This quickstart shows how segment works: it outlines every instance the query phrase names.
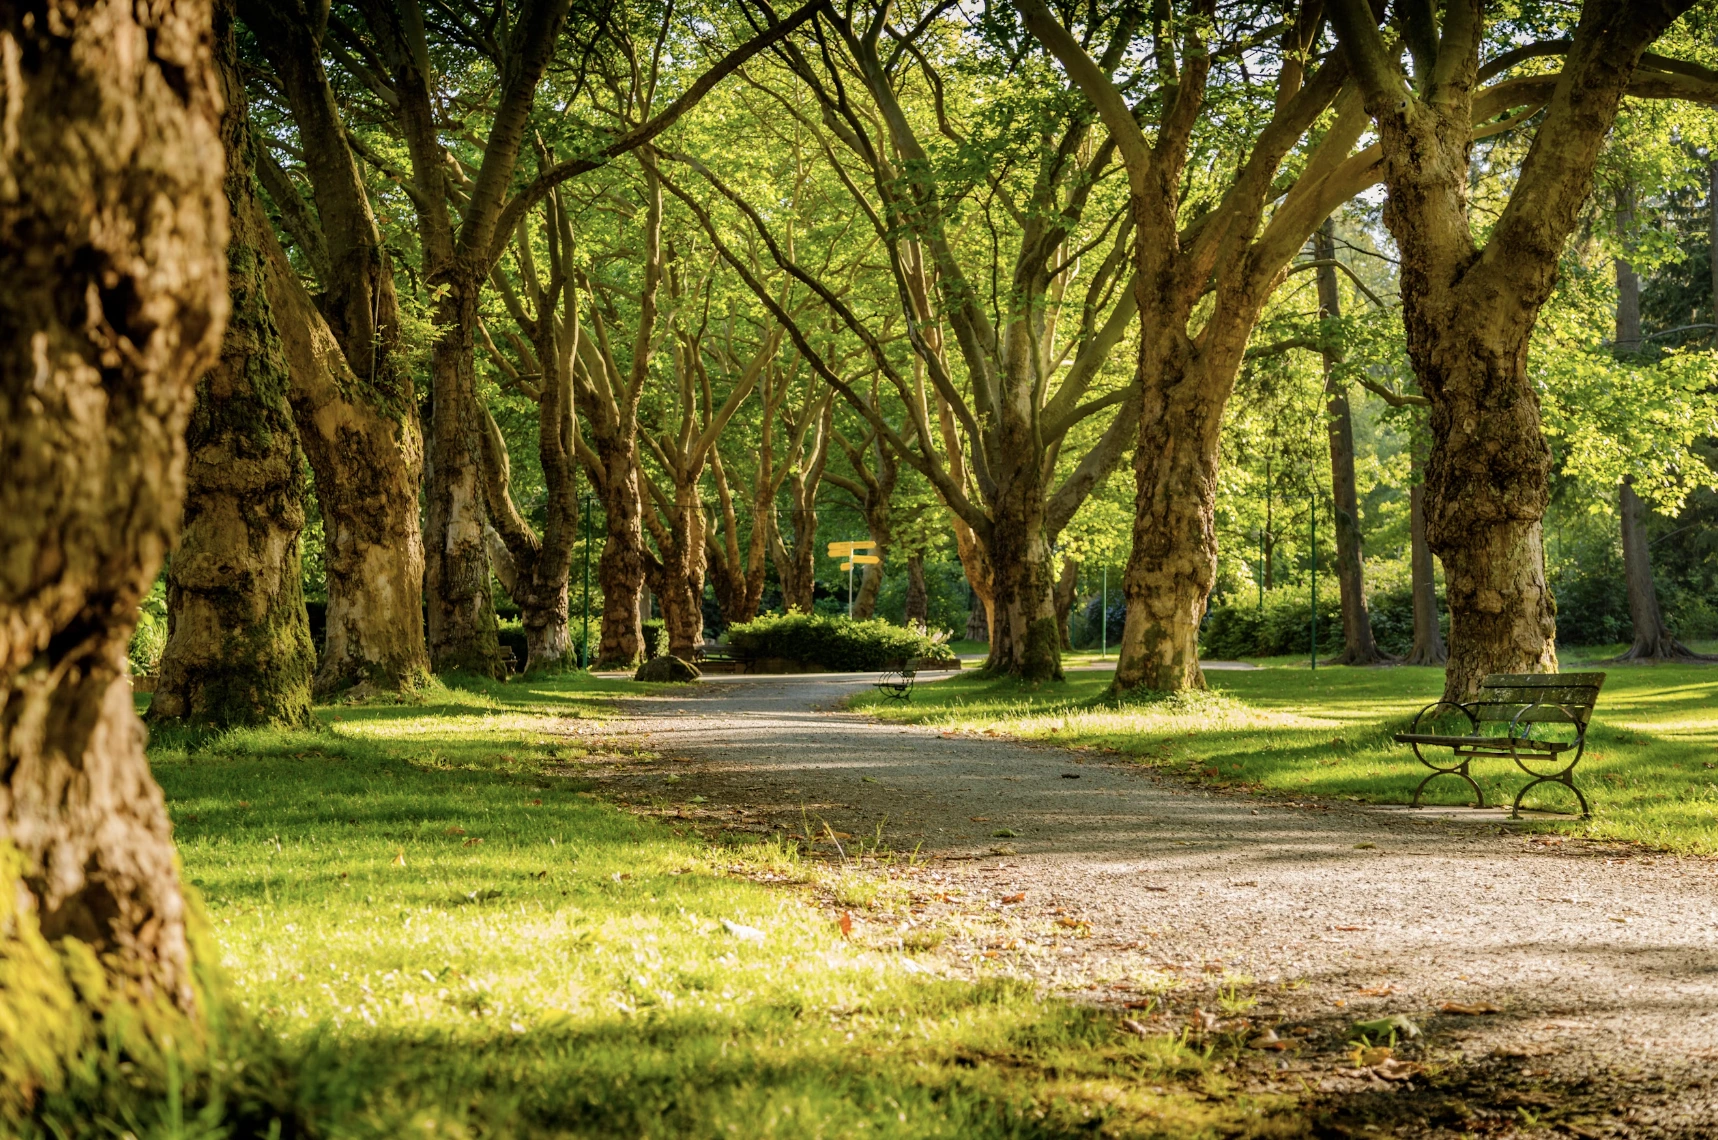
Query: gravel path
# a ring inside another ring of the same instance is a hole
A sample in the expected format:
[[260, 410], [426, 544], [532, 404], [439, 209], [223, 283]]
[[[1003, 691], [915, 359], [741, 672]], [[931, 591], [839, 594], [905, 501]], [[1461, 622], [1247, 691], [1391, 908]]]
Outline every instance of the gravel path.
[[[1240, 1067], [1264, 1088], [1292, 1081], [1325, 1101], [1325, 1135], [1545, 1135], [1531, 1121], [1556, 1121], [1560, 1135], [1718, 1138], [1718, 862], [1652, 854], [1639, 849], [1511, 833], [1499, 813], [1441, 813], [1327, 804], [1284, 804], [1210, 791], [1098, 754], [887, 724], [831, 710], [868, 677], [714, 678], [681, 694], [628, 703], [628, 717], [604, 726], [605, 737], [687, 763], [612, 766], [598, 774], [616, 794], [660, 813], [752, 832], [835, 833], [847, 856], [881, 836], [887, 849], [920, 852], [900, 903], [860, 912], [861, 934], [875, 941], [933, 929], [946, 933], [933, 959], [948, 974], [1022, 973], [1083, 999], [1122, 1003], [1148, 1028], [1203, 1027], [1252, 1037], [1270, 1028], [1298, 1045]], [[1342, 1040], [1353, 1021], [1405, 1014], [1426, 1032], [1396, 1056], [1461, 1070], [1462, 1087], [1357, 1063]], [[1470, 1016], [1441, 1010], [1445, 1002], [1499, 1010]]]

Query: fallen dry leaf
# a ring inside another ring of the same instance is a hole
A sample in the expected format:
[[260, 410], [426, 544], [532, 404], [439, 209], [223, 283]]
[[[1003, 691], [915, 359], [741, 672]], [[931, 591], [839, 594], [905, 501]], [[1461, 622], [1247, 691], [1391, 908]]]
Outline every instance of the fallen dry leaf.
[[467, 831], [461, 827], [456, 826], [452, 826], [445, 829], [444, 834], [451, 836], [465, 835]]
[[1250, 1040], [1247, 1044], [1249, 1048], [1257, 1050], [1282, 1051], [1290, 1048], [1290, 1043], [1279, 1038], [1273, 1029], [1266, 1029], [1263, 1033]]
[[1439, 1006], [1440, 1012], [1464, 1015], [1474, 1015], [1491, 1014], [1501, 1012], [1498, 1006], [1488, 1003], [1468, 1003], [1444, 1002]]
[[1382, 997], [1395, 993], [1397, 989], [1393, 986], [1381, 986], [1383, 987], [1365, 988], [1357, 991], [1358, 996], [1375, 997]]
[[984, 816], [974, 816], [968, 818], [974, 822], [984, 822], [989, 821], [990, 817]]
[[1063, 927], [1077, 930], [1082, 929], [1089, 928], [1090, 923], [1079, 920], [1069, 917], [1061, 917], [1056, 920], [1056, 924]]
[[1424, 1071], [1423, 1066], [1417, 1063], [1400, 1061], [1394, 1058], [1387, 1058], [1371, 1069], [1373, 1073], [1384, 1080], [1395, 1081], [1407, 1080]]
[[1021, 892], [1011, 895], [1005, 896], [1000, 900], [1004, 904], [1016, 904], [1024, 901], [1025, 897], [1025, 892]]
[[542, 800], [539, 798], [537, 799], [533, 799], [528, 802], [530, 806], [539, 806], [542, 804]]
[[838, 924], [843, 937], [851, 939], [853, 926], [853, 919], [851, 913], [847, 911], [843, 911], [838, 920]]
[[1139, 1021], [1130, 1018], [1128, 1019], [1123, 1019], [1120, 1024], [1124, 1030], [1143, 1038], [1148, 1038], [1150, 1034], [1149, 1030]]
[[481, 844], [485, 841], [480, 837], [474, 837], [465, 840], [462, 845], [463, 846], [468, 847]]
[[398, 867], [405, 867], [405, 862], [403, 848], [397, 850], [397, 854], [391, 864]]
[[1347, 932], [1364, 931], [1369, 928], [1359, 925], [1336, 925], [1329, 928], [1332, 931]]

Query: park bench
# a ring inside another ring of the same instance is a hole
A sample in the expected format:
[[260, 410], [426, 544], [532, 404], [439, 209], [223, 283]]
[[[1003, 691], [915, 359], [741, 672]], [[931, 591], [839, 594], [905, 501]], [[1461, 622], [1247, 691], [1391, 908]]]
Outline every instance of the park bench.
[[[1511, 815], [1516, 818], [1526, 792], [1543, 783], [1561, 783], [1570, 789], [1579, 801], [1583, 819], [1591, 812], [1572, 775], [1583, 753], [1587, 728], [1606, 673], [1570, 673], [1566, 674], [1492, 674], [1486, 677], [1475, 700], [1465, 704], [1438, 700], [1422, 709], [1407, 732], [1396, 733], [1394, 739], [1411, 747], [1417, 759], [1434, 771], [1417, 787], [1411, 804], [1417, 807], [1425, 786], [1441, 775], [1460, 775], [1475, 792], [1477, 808], [1485, 806], [1482, 790], [1470, 774], [1469, 765], [1474, 758], [1508, 758], [1532, 779], [1516, 795]], [[1449, 764], [1434, 763], [1421, 749], [1449, 747], [1453, 753]], [[1486, 726], [1505, 726], [1503, 731], [1481, 731]]]
[[713, 644], [705, 644], [696, 649], [694, 662], [703, 672], [722, 673], [745, 673], [750, 671], [752, 655], [725, 645]]
[[895, 663], [890, 663], [880, 677], [874, 684], [888, 699], [909, 700], [920, 664], [919, 660], [915, 658]]

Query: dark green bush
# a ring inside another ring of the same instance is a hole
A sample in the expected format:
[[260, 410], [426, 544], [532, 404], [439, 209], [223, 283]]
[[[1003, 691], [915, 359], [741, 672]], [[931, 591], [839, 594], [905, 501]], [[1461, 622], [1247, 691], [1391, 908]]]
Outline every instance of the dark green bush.
[[[1211, 606], [1201, 631], [1201, 655], [1209, 660], [1301, 654], [1308, 653], [1310, 636], [1307, 589], [1303, 586], [1288, 586], [1266, 592], [1262, 611], [1256, 597], [1233, 599]], [[1340, 651], [1342, 644], [1340, 601], [1334, 582], [1320, 591], [1318, 614], [1319, 654], [1324, 655]]]
[[881, 619], [855, 620], [840, 616], [795, 614], [765, 615], [746, 623], [728, 626], [727, 645], [734, 650], [760, 658], [774, 658], [822, 666], [833, 671], [867, 671], [885, 668], [888, 664], [910, 658], [950, 662], [956, 657], [948, 646]]

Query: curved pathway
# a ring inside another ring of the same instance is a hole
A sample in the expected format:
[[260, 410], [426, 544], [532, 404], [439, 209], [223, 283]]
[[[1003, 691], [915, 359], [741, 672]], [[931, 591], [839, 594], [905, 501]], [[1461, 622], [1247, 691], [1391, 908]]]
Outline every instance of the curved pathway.
[[[1261, 1053], [1241, 1070], [1264, 1088], [1290, 1081], [1334, 1100], [1329, 1135], [1344, 1135], [1343, 1112], [1413, 1135], [1457, 1135], [1559, 1119], [1564, 1135], [1718, 1137], [1718, 861], [1645, 854], [1640, 849], [1512, 834], [1499, 813], [1442, 813], [1328, 804], [1282, 804], [1195, 788], [1127, 761], [983, 736], [954, 736], [833, 711], [870, 677], [714, 677], [684, 693], [627, 702], [627, 718], [603, 726], [603, 735], [686, 763], [612, 766], [599, 775], [615, 793], [663, 814], [760, 833], [814, 834], [832, 858], [872, 847], [918, 853], [895, 903], [859, 913], [861, 937], [913, 941], [913, 931], [951, 931], [935, 956], [945, 973], [1019, 972], [1082, 998], [1127, 1003], [1148, 1027], [1207, 1026], [1251, 1036], [1270, 1026], [1303, 1047]], [[1456, 1061], [1482, 1083], [1454, 1098], [1382, 1069], [1357, 1069], [1342, 1040], [1353, 1021], [1403, 1014], [1428, 1032], [1400, 1054], [1435, 1064]], [[1445, 1002], [1498, 1013], [1443, 1012]]]

